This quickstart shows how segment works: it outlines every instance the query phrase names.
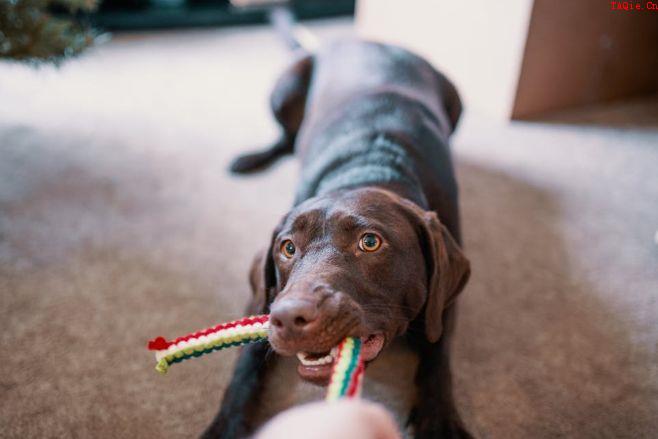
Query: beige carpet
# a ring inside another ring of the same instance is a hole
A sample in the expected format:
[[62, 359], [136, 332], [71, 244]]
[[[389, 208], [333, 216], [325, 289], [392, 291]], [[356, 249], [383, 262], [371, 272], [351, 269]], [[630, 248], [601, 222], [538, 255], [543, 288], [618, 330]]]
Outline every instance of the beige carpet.
[[[289, 159], [265, 174], [237, 179], [224, 173], [232, 155], [275, 139], [276, 129], [267, 109], [267, 93], [288, 55], [266, 28], [122, 36], [61, 68], [33, 71], [18, 65], [0, 64], [0, 413], [1, 437], [188, 437], [198, 434], [213, 416], [228, 380], [235, 352], [218, 354], [175, 367], [166, 378], [156, 374], [144, 343], [154, 335], [172, 336], [240, 315], [249, 295], [245, 274], [253, 254], [264, 244], [274, 224], [291, 203], [297, 168]], [[455, 140], [467, 250], [473, 262], [473, 278], [462, 298], [454, 363], [460, 405], [472, 430], [483, 438], [645, 438], [658, 437], [658, 245], [654, 241], [658, 220], [658, 132], [531, 124], [498, 125], [468, 113]], [[346, 32], [346, 23], [315, 26], [322, 38]]]

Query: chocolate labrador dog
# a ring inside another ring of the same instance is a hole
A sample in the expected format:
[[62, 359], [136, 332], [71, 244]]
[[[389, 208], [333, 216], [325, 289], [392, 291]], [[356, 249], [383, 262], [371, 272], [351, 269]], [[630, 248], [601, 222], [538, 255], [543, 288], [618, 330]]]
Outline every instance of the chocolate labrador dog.
[[454, 323], [455, 299], [466, 283], [470, 273], [469, 262], [461, 251], [457, 191], [448, 140], [458, 121], [462, 105], [453, 84], [423, 59], [401, 48], [362, 41], [342, 41], [300, 58], [280, 77], [271, 97], [272, 110], [283, 131], [280, 140], [267, 150], [238, 158], [231, 170], [242, 173], [263, 168], [281, 156], [293, 152], [302, 160], [301, 177], [294, 206], [274, 230], [268, 249], [256, 257], [249, 276], [254, 294], [249, 313], [270, 313], [271, 325], [270, 343], [243, 347], [233, 379], [225, 394], [221, 410], [206, 432], [204, 437], [233, 438], [248, 436], [273, 414], [305, 399], [319, 398], [329, 378], [337, 344], [348, 335], [362, 338], [366, 372], [364, 396], [379, 400], [395, 412], [407, 434], [417, 438], [470, 437], [461, 422], [453, 402], [449, 356], [450, 336]]

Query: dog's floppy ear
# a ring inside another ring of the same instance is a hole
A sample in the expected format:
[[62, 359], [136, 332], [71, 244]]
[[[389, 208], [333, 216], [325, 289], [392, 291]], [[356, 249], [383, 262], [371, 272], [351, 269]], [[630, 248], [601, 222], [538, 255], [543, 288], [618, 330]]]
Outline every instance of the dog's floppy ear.
[[420, 244], [424, 255], [427, 274], [427, 297], [425, 303], [425, 334], [431, 343], [437, 342], [441, 336], [443, 329], [442, 315], [445, 308], [449, 307], [466, 284], [471, 273], [470, 263], [455, 240], [433, 211], [426, 211], [409, 201], [403, 203], [410, 208], [419, 224]]
[[424, 319], [426, 338], [433, 343], [439, 340], [443, 330], [442, 318], [443, 310], [449, 307], [467, 283], [470, 275], [470, 263], [463, 253], [457, 242], [448, 230], [441, 222], [434, 211], [427, 211], [409, 200], [402, 198], [398, 200], [410, 215], [417, 228], [421, 247], [425, 261], [427, 277], [427, 291]]
[[455, 240], [447, 229], [439, 220], [435, 212], [428, 211], [423, 213], [423, 235], [421, 243], [425, 256], [428, 278], [428, 294], [425, 306], [425, 331], [428, 340], [433, 343], [439, 340], [442, 333], [442, 314], [444, 309], [450, 306], [458, 294], [462, 291], [470, 276], [470, 263]]
[[435, 211], [427, 211], [408, 199], [402, 198], [396, 198], [416, 227], [426, 266], [427, 284], [427, 293], [424, 308], [424, 321], [426, 337], [431, 343], [438, 342], [443, 330], [443, 310], [449, 307], [467, 283], [470, 275], [470, 263], [463, 253], [457, 242], [448, 230], [441, 222]]
[[276, 275], [274, 263], [272, 255], [274, 240], [278, 232], [275, 230], [272, 236], [271, 241], [269, 246], [260, 250], [254, 257], [249, 273], [249, 279], [253, 295], [252, 299], [248, 307], [248, 312], [252, 314], [264, 314], [269, 313], [269, 306], [273, 297], [276, 286]]

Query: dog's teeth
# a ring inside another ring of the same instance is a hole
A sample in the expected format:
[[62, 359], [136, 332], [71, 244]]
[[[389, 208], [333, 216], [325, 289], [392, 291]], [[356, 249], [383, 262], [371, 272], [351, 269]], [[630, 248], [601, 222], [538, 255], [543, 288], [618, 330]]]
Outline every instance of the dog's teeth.
[[331, 357], [334, 359], [336, 359], [338, 355], [338, 346], [336, 346], [332, 348], [329, 355]]
[[331, 354], [325, 356], [320, 358], [314, 359], [308, 359], [309, 354], [305, 352], [297, 352], [297, 357], [302, 364], [306, 366], [315, 366], [329, 364], [333, 362], [333, 358]]
[[310, 366], [315, 365], [315, 360], [313, 360], [307, 359], [308, 355], [308, 353], [304, 352], [298, 352], [297, 355], [298, 358], [301, 363], [306, 366]]

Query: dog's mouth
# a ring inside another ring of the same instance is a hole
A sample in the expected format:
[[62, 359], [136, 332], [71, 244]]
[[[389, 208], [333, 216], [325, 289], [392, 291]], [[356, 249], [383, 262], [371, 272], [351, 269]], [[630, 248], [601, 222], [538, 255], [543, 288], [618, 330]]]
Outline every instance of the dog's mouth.
[[[320, 385], [328, 385], [334, 365], [338, 355], [338, 345], [328, 351], [316, 353], [312, 352], [298, 352], [297, 357], [300, 363], [297, 370], [301, 378], [312, 383]], [[361, 338], [362, 343], [361, 348], [361, 355], [364, 362], [369, 362], [374, 360], [378, 355], [384, 346], [385, 342], [385, 338], [383, 334], [379, 333], [366, 336]]]

